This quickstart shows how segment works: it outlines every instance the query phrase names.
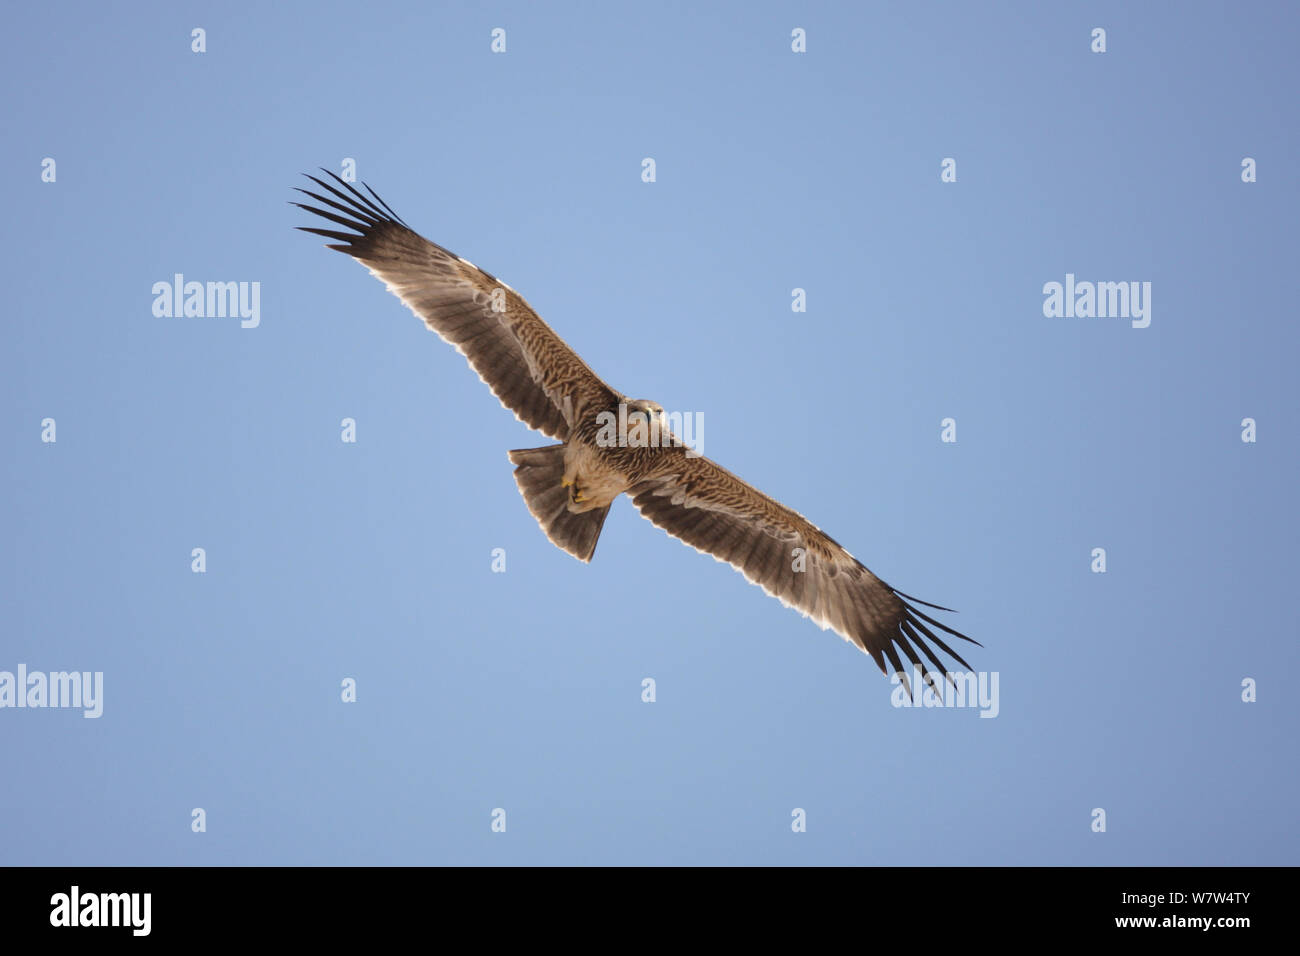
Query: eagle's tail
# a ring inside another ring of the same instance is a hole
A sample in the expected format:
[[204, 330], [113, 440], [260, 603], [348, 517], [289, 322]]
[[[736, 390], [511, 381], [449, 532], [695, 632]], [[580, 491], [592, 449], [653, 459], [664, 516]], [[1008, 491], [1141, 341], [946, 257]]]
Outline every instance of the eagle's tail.
[[556, 545], [584, 562], [591, 561], [609, 506], [574, 514], [568, 510], [569, 490], [562, 485], [565, 465], [564, 458], [565, 446], [561, 444], [537, 448], [509, 451], [509, 459], [516, 467], [514, 476], [528, 507], [550, 540]]

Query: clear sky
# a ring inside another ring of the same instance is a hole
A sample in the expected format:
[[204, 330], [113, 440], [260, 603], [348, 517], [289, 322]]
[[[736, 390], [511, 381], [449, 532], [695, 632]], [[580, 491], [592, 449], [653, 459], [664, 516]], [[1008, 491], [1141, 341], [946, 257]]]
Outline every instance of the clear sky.
[[[1, 340], [0, 670], [102, 672], [102, 716], [55, 708], [0, 708], [0, 864], [1297, 864], [1297, 848], [1296, 382], [1297, 44], [1292, 4], [419, 4], [25, 4], [9, 10], [3, 39], [6, 314]], [[501, 409], [472, 371], [363, 269], [294, 228], [311, 218], [288, 204], [302, 172], [348, 161], [414, 228], [508, 281], [616, 388], [704, 418], [705, 454], [805, 514], [900, 590], [961, 610], [951, 621], [982, 642], [966, 659], [999, 682], [998, 711], [893, 707], [893, 689], [867, 657], [616, 503], [590, 567], [550, 545], [520, 500], [505, 452], [549, 443]], [[258, 319], [155, 316], [155, 282], [259, 282]], [[1150, 319], [1045, 316], [1045, 284], [1137, 282]]]

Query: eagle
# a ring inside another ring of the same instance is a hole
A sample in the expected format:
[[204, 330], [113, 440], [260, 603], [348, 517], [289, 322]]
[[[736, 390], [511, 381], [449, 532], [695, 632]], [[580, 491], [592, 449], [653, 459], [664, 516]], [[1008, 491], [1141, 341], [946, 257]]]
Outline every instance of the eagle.
[[952, 611], [892, 589], [815, 524], [679, 441], [659, 404], [629, 397], [604, 382], [514, 290], [493, 275], [416, 233], [364, 182], [366, 193], [324, 168], [334, 184], [305, 173], [318, 190], [294, 188], [317, 204], [291, 204], [347, 230], [299, 226], [304, 231], [335, 241], [327, 247], [348, 254], [368, 269], [433, 331], [458, 350], [505, 407], [525, 424], [559, 443], [507, 452], [524, 502], [551, 542], [581, 561], [590, 562], [612, 501], [624, 493], [645, 518], [690, 546], [734, 567], [753, 583], [825, 629], [832, 629], [871, 657], [884, 674], [896, 673], [910, 692], [900, 653], [932, 688], [938, 688], [936, 673], [953, 681], [936, 648], [970, 671], [970, 666], [938, 633], [983, 646], [921, 610]]

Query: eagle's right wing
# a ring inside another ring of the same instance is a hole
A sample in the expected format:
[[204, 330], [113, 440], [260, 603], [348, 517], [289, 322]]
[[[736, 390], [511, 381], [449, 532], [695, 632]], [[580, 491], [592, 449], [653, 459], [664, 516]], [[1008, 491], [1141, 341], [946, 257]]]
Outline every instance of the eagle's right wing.
[[341, 242], [328, 246], [360, 261], [432, 329], [460, 351], [505, 407], [529, 426], [560, 440], [566, 440], [576, 416], [585, 409], [604, 408], [617, 401], [617, 396], [511, 288], [488, 273], [414, 232], [367, 186], [374, 202], [336, 175], [328, 172], [346, 193], [315, 177], [307, 176], [331, 196], [299, 189], [326, 208], [294, 203], [301, 208], [355, 231], [351, 233], [308, 227], [297, 228]]
[[[658, 473], [635, 484], [627, 492], [642, 515], [674, 537], [732, 566], [770, 595], [814, 620], [823, 629], [833, 629], [872, 658], [885, 674], [898, 673], [911, 690], [898, 651], [920, 670], [926, 681], [942, 680], [948, 671], [931, 644], [970, 670], [968, 663], [936, 630], [978, 645], [974, 640], [923, 612], [915, 604], [947, 610], [898, 592], [880, 579], [837, 542], [797, 512], [775, 500], [707, 458], [687, 454], [675, 447]], [[924, 655], [937, 673], [931, 672], [919, 655]]]

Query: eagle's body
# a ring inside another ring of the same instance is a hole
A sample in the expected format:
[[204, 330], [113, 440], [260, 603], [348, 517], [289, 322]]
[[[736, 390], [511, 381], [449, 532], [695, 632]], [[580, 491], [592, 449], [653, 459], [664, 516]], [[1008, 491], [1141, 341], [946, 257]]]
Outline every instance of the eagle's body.
[[[564, 486], [574, 488], [570, 501], [570, 511], [583, 512], [607, 506], [634, 483], [653, 474], [656, 467], [663, 464], [660, 453], [667, 449], [637, 445], [618, 446], [602, 439], [602, 423], [599, 415], [618, 416], [618, 408], [607, 408], [594, 411], [582, 410], [577, 413], [575, 424], [566, 440]], [[623, 401], [625, 409], [631, 403]]]
[[946, 669], [927, 640], [969, 669], [965, 661], [931, 628], [971, 641], [908, 602], [923, 603], [889, 587], [815, 525], [708, 459], [695, 454], [672, 435], [658, 404], [630, 398], [605, 384], [514, 291], [494, 277], [415, 233], [373, 192], [370, 199], [331, 173], [342, 190], [310, 176], [328, 195], [300, 190], [327, 208], [296, 204], [353, 232], [299, 227], [340, 242], [331, 247], [354, 257], [380, 278], [434, 331], [457, 348], [506, 407], [522, 421], [560, 443], [508, 453], [527, 506], [552, 542], [583, 561], [590, 561], [611, 503], [625, 493], [646, 518], [684, 542], [733, 566], [772, 595], [857, 645], [884, 670], [904, 674], [899, 651], [930, 680], [932, 676], [920, 654], [942, 674]]

